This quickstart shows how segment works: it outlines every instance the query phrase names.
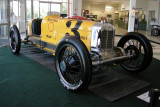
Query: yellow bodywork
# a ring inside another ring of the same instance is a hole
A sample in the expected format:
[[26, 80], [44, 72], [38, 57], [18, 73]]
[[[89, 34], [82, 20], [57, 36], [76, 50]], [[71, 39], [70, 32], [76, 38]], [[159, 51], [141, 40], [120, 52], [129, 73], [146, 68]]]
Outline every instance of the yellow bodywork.
[[[68, 33], [72, 36], [75, 36], [73, 32], [72, 33], [71, 29], [74, 28], [77, 22], [78, 21], [73, 19], [61, 18], [60, 16], [56, 15], [49, 15], [51, 16], [47, 16], [42, 20], [41, 27], [41, 41], [46, 42], [50, 44], [52, 44], [56, 46], [57, 46], [60, 41], [66, 34], [67, 33]], [[83, 21], [78, 30], [76, 31], [78, 31], [80, 35], [80, 39], [83, 41], [86, 46], [89, 52], [91, 48], [91, 39], [92, 29], [93, 25], [97, 22], [89, 21]], [[37, 39], [40, 39], [38, 38], [37, 38], [32, 35], [32, 31], [31, 27], [32, 23], [32, 19], [28, 24], [29, 36], [31, 36]], [[69, 21], [71, 21], [71, 26], [69, 27], [66, 26], [66, 23]], [[48, 50], [53, 52], [56, 50], [51, 50], [46, 48], [46, 50]]]

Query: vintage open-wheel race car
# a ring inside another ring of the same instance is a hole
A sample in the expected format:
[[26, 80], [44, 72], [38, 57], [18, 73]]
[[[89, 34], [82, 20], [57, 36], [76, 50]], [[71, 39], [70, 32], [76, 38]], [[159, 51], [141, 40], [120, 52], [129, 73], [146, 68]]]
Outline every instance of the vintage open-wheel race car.
[[150, 64], [152, 60], [152, 56], [153, 54], [151, 45], [148, 39], [143, 35], [139, 33], [130, 32], [122, 36], [119, 41], [117, 45], [114, 45], [115, 37], [115, 29], [113, 25], [105, 23], [101, 23], [92, 21], [85, 21], [66, 18], [56, 15], [51, 15], [46, 17], [43, 19], [32, 19], [28, 24], [28, 33], [26, 36], [25, 40], [21, 41], [20, 33], [18, 29], [15, 24], [10, 28], [9, 43], [11, 49], [14, 54], [18, 55], [21, 47], [21, 43], [26, 43], [24, 44], [30, 43], [40, 48], [48, 51], [55, 55], [55, 64], [56, 70], [60, 80], [64, 87], [65, 87], [69, 90], [74, 91], [80, 91], [84, 90], [89, 86], [92, 76], [92, 72], [99, 71], [102, 66], [106, 66], [116, 64], [120, 64], [125, 70], [133, 73], [137, 73], [145, 70]]

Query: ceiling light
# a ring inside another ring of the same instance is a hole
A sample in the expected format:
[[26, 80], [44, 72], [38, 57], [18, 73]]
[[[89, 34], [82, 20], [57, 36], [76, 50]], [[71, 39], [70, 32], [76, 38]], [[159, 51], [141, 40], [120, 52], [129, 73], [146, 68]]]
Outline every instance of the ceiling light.
[[106, 9], [110, 9], [114, 7], [108, 6], [106, 6]]

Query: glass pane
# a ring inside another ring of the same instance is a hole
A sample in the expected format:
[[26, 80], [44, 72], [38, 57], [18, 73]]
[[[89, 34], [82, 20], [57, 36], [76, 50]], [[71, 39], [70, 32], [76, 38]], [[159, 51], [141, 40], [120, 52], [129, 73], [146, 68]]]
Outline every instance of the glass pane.
[[7, 39], [8, 37], [8, 19], [9, 21], [8, 14], [8, 7], [7, 9], [8, 5], [8, 1], [6, 0], [0, 0], [0, 39]]
[[4, 26], [0, 26], [0, 39], [7, 39], [8, 37], [8, 25], [2, 25]]
[[43, 18], [48, 15], [48, 12], [50, 12], [50, 3], [40, 3], [40, 18]]
[[25, 7], [25, 0], [19, 0], [19, 27], [20, 33], [25, 33], [26, 29], [25, 31], [26, 28], [25, 23], [25, 8], [22, 7]]
[[62, 6], [62, 14], [68, 14], [67, 11], [67, 3], [63, 3]]
[[68, 8], [68, 3], [62, 3], [62, 14], [67, 14], [68, 16], [72, 16], [72, 5], [71, 2]]
[[18, 0], [14, 0], [13, 3], [13, 11], [16, 16], [18, 16]]
[[41, 1], [52, 1], [50, 0], [38, 0]]
[[68, 2], [68, 0], [63, 0], [63, 2]]
[[0, 23], [7, 23], [8, 22], [7, 19], [7, 1], [5, 0], [0, 0]]
[[33, 2], [34, 6], [33, 10], [34, 8], [34, 18], [39, 18], [39, 1], [38, 0], [34, 0]]
[[61, 9], [60, 11], [61, 8], [61, 5], [59, 4], [53, 4], [52, 2], [51, 7], [51, 11], [53, 12], [57, 12], [61, 13]]
[[27, 16], [27, 20], [28, 22], [31, 18], [31, 0], [27, 0], [26, 3], [27, 7], [26, 5], [27, 11], [27, 15], [26, 18]]
[[55, 2], [62, 2], [62, 0], [38, 0], [40, 1], [44, 1]]
[[62, 0], [50, 0], [53, 2], [62, 2]]
[[17, 25], [19, 27], [18, 19], [19, 21], [18, 17], [19, 19], [18, 15], [19, 16], [18, 6], [19, 8], [18, 0], [14, 0], [13, 3], [13, 12], [11, 13], [12, 17], [11, 15], [12, 18], [11, 23], [13, 25]]

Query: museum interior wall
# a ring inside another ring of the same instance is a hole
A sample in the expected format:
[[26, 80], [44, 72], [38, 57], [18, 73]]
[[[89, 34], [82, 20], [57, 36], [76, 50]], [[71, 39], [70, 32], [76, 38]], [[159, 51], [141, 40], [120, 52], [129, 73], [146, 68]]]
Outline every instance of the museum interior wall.
[[[83, 0], [82, 7], [83, 10], [88, 10], [90, 15], [91, 14], [97, 15], [97, 20], [100, 20], [102, 16], [107, 18], [107, 14], [108, 15], [112, 16], [108, 18], [111, 20], [113, 20], [113, 22], [119, 24], [120, 27], [127, 29], [128, 25], [129, 12], [130, 2], [129, 0], [127, 1], [125, 1], [118, 5], [112, 4], [105, 4], [95, 3]], [[150, 30], [151, 28], [150, 23], [152, 18], [156, 18], [156, 21], [159, 22], [160, 22], [160, 4], [159, 0], [155, 1], [147, 0], [137, 0], [136, 3], [136, 7], [134, 7], [135, 11], [136, 17], [138, 17], [140, 22], [140, 30]], [[119, 17], [119, 22], [116, 21], [116, 18]]]
[[[28, 21], [33, 18], [42, 18], [47, 15], [47, 13], [55, 10], [58, 11], [62, 13], [66, 13], [70, 16], [74, 15], [86, 17], [84, 13], [85, 10], [87, 10], [88, 14], [94, 15], [94, 17], [96, 21], [100, 21], [102, 17], [103, 18], [106, 18], [107, 21], [112, 24], [118, 24], [120, 28], [128, 29], [129, 10], [130, 2], [129, 0], [121, 3], [117, 5], [116, 3], [104, 4], [106, 3], [99, 3], [89, 2], [89, 0], [69, 0], [70, 6], [68, 4], [68, 0], [0, 0], [0, 37], [3, 38], [7, 38], [9, 25], [10, 26], [16, 23], [16, 24], [20, 29], [20, 33], [25, 33], [27, 29], [26, 28]], [[155, 18], [158, 24], [159, 21], [160, 23], [160, 0], [155, 1], [147, 0], [137, 0], [135, 9], [136, 15], [138, 18], [139, 16], [140, 24], [140, 30], [149, 30], [151, 29], [150, 22], [152, 21], [151, 19]], [[56, 2], [56, 5], [53, 3]], [[55, 9], [60, 9], [58, 10]]]

